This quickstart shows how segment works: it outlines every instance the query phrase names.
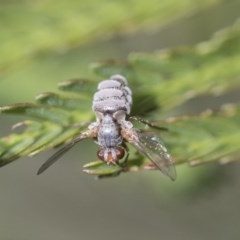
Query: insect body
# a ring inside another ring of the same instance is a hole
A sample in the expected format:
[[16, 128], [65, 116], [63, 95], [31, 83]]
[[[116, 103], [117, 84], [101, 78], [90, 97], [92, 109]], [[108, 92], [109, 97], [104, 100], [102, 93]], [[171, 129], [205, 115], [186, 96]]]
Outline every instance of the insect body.
[[56, 161], [67, 151], [71, 148], [78, 142], [87, 138], [94, 138], [99, 146], [99, 149], [97, 154], [99, 158], [108, 164], [118, 164], [118, 161], [128, 154], [124, 142], [128, 142], [131, 144], [140, 152], [152, 161], [156, 167], [173, 180], [176, 178], [175, 169], [170, 155], [158, 136], [153, 133], [145, 133], [140, 130], [133, 127], [133, 124], [126, 119], [130, 114], [132, 102], [132, 93], [129, 87], [128, 87], [126, 79], [120, 75], [113, 75], [107, 80], [100, 82], [98, 86], [98, 90], [94, 95], [92, 108], [96, 116], [96, 121], [90, 124], [87, 130], [81, 133], [77, 137], [73, 138], [71, 142], [67, 144], [46, 161], [39, 169], [38, 174], [42, 173], [44, 171]]
[[125, 149], [122, 146], [123, 138], [121, 134], [121, 126], [126, 124], [126, 114], [130, 114], [130, 111], [132, 103], [132, 99], [131, 92], [128, 86], [126, 81], [123, 77], [119, 75], [115, 75], [109, 80], [102, 81], [98, 86], [98, 91], [95, 93], [93, 101], [93, 110], [96, 114], [98, 126], [98, 131], [97, 138], [100, 149], [98, 152], [98, 157], [103, 160], [108, 164], [115, 163], [124, 156]]

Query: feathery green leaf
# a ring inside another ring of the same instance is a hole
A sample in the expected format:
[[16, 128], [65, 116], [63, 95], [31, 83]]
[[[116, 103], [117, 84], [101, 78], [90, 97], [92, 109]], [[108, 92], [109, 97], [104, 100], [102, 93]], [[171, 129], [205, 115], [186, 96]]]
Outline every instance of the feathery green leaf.
[[[93, 69], [101, 76], [108, 77], [112, 74], [120, 73], [126, 76], [133, 91], [134, 100], [133, 114], [148, 115], [152, 116], [161, 113], [163, 117], [165, 112], [173, 111], [176, 106], [180, 106], [191, 98], [202, 95], [220, 95], [240, 86], [240, 46], [240, 26], [237, 22], [233, 27], [220, 32], [209, 41], [193, 47], [166, 50], [155, 53], [131, 53], [126, 62], [114, 61], [95, 64]], [[63, 93], [59, 94], [51, 93], [44, 93], [37, 96], [36, 103], [21, 103], [0, 107], [0, 113], [5, 114], [17, 114], [33, 119], [24, 121], [16, 127], [24, 126], [22, 133], [14, 133], [0, 139], [0, 165], [2, 166], [11, 162], [22, 156], [33, 155], [50, 148], [56, 147], [69, 141], [86, 127], [93, 116], [91, 109], [92, 95], [97, 88], [97, 83], [86, 80], [72, 80], [59, 84], [59, 88]], [[159, 132], [170, 151], [176, 164], [187, 163], [193, 165], [215, 161], [226, 162], [238, 160], [240, 155], [239, 141], [240, 137], [240, 106], [236, 105], [229, 105], [217, 113], [210, 111], [194, 116], [183, 116], [152, 122], [156, 126], [165, 127], [169, 130]], [[131, 150], [129, 161], [123, 164], [123, 168], [116, 166], [110, 166], [98, 161], [84, 165], [84, 171], [102, 177], [116, 175], [122, 172], [131, 172], [143, 169], [154, 169], [153, 165], [146, 159], [138, 155], [134, 155]]]

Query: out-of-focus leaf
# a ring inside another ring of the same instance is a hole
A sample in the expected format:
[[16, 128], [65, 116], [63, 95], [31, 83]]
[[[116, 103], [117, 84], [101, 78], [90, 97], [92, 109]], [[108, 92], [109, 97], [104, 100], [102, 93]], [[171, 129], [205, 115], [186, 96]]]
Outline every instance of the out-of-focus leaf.
[[36, 118], [45, 120], [49, 121], [58, 122], [61, 124], [65, 125], [69, 124], [70, 121], [69, 116], [64, 110], [51, 108], [51, 109], [46, 106], [42, 105], [35, 104], [29, 103], [19, 103], [21, 104], [16, 104], [8, 106], [1, 107], [1, 113], [10, 114], [15, 114], [24, 115], [28, 117]]
[[76, 109], [85, 111], [92, 107], [91, 106], [91, 99], [78, 98], [70, 97], [64, 97], [58, 94], [47, 92], [48, 93], [43, 93], [39, 95], [36, 97], [36, 101], [40, 103], [51, 107], [55, 107], [69, 110], [73, 110]]
[[65, 81], [58, 84], [58, 88], [63, 91], [73, 92], [80, 93], [82, 94], [87, 93], [88, 95], [92, 93], [96, 90], [96, 82], [90, 81], [86, 79], [71, 79], [66, 81]]
[[176, 163], [184, 163], [188, 162], [192, 165], [201, 164], [206, 162], [217, 161], [224, 163], [240, 159], [240, 150], [239, 143], [240, 137], [239, 133], [240, 129], [240, 106], [227, 105], [218, 113], [214, 113], [209, 111], [198, 116], [190, 116], [171, 118], [160, 123], [160, 125], [168, 128], [168, 132], [161, 132], [174, 157]]
[[0, 64], [1, 69], [5, 68], [14, 64], [18, 61], [24, 59], [25, 61], [38, 53], [54, 51], [62, 52], [75, 47], [99, 37], [103, 38], [116, 32], [133, 30], [145, 27], [151, 25], [159, 25], [159, 21], [163, 24], [174, 19], [197, 9], [211, 6], [222, 1], [219, 0], [206, 0], [186, 1], [164, 0], [160, 1], [150, 0], [148, 2], [135, 0], [127, 1], [118, 0], [114, 1], [104, 0], [100, 2], [96, 0], [82, 1], [75, 0], [69, 1], [57, 0], [45, 1], [35, 0], [34, 2], [30, 1], [7, 1], [1, 2], [0, 17], [0, 24], [1, 34], [0, 39], [1, 43], [0, 48], [1, 55]]

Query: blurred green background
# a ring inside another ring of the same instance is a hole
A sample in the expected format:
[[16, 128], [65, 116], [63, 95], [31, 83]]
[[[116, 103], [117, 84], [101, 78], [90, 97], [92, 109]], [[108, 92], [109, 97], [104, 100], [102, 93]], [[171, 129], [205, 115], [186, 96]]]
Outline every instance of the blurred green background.
[[[1, 210], [0, 221], [0, 239], [36, 240], [45, 239], [140, 239], [225, 239], [238, 240], [240, 234], [239, 225], [240, 218], [238, 208], [240, 195], [238, 187], [240, 182], [239, 173], [240, 167], [237, 163], [224, 166], [210, 165], [189, 168], [185, 166], [177, 166], [178, 178], [174, 184], [156, 172], [144, 172], [133, 174], [123, 174], [118, 178], [96, 181], [91, 177], [81, 172], [82, 165], [91, 159], [95, 161], [96, 145], [90, 140], [78, 145], [46, 173], [38, 177], [34, 174], [41, 164], [53, 151], [30, 158], [21, 159], [0, 169]], [[32, 101], [35, 95], [45, 91], [56, 91], [57, 82], [71, 78], [82, 77], [96, 78], [89, 69], [90, 63], [105, 59], [124, 59], [130, 52], [145, 51], [153, 51], [159, 49], [184, 45], [192, 45], [207, 40], [217, 31], [234, 24], [239, 17], [240, 1], [235, 0], [225, 1], [216, 0], [186, 1], [169, 0], [127, 1], [55, 1], [51, 0], [33, 1], [8, 1], [0, 0], [0, 105]], [[2, 115], [0, 121], [1, 126], [0, 135], [3, 136], [10, 132], [10, 126], [21, 118]], [[200, 103], [196, 100], [186, 111], [196, 111]], [[230, 98], [235, 96], [225, 96]]]

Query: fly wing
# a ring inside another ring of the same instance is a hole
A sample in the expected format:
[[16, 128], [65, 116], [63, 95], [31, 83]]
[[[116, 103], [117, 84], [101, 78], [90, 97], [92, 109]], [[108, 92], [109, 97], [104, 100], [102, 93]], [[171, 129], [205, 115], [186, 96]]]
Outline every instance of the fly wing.
[[39, 169], [37, 173], [37, 175], [41, 174], [42, 173], [46, 170], [53, 164], [58, 160], [59, 160], [62, 155], [63, 155], [68, 151], [77, 143], [91, 136], [91, 132], [89, 131], [87, 131], [72, 139], [72, 141], [67, 144], [60, 149], [47, 160], [42, 165]]
[[136, 129], [131, 129], [132, 136], [126, 139], [134, 146], [134, 147], [152, 161], [157, 168], [161, 170], [161, 172], [167, 176], [172, 180], [176, 180], [176, 173], [173, 160], [170, 155], [167, 149], [163, 143], [159, 136], [152, 132], [142, 132]]

